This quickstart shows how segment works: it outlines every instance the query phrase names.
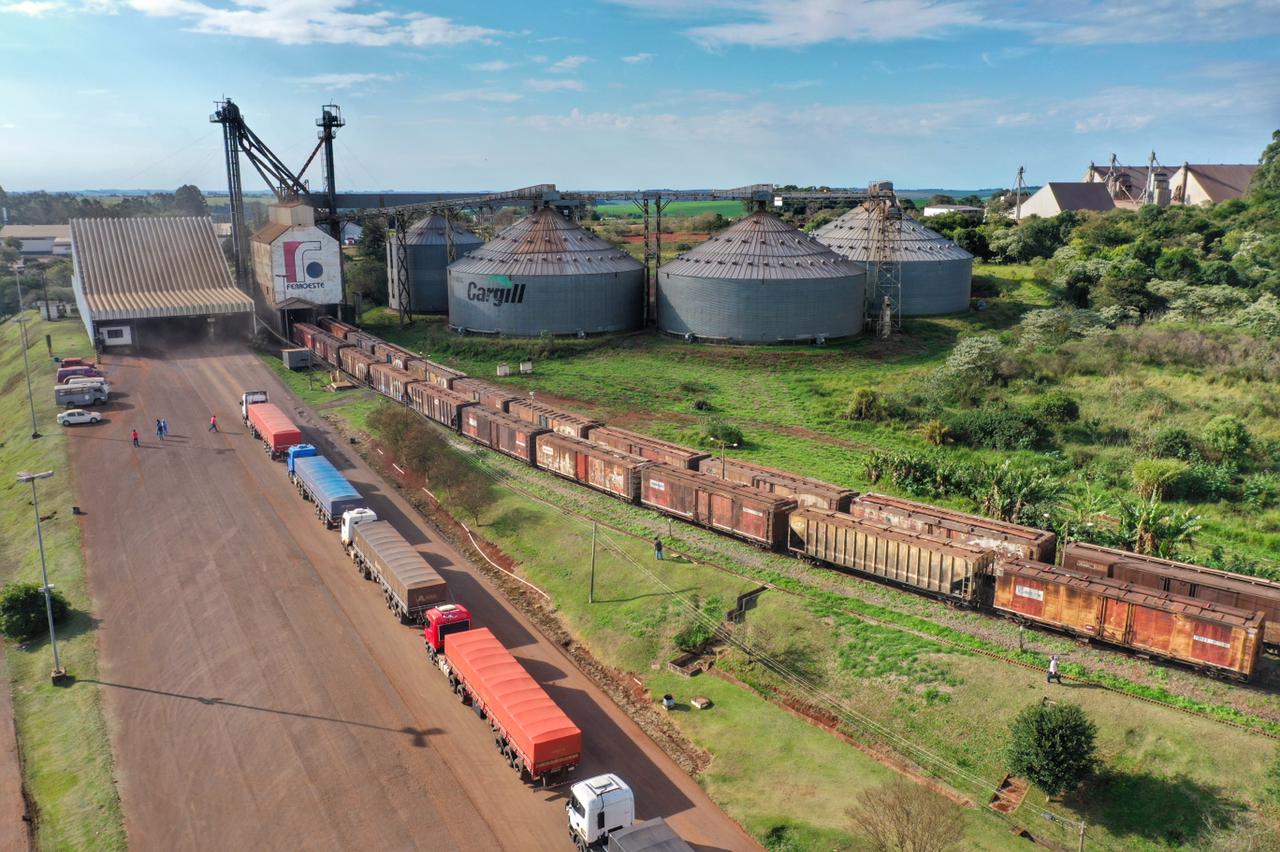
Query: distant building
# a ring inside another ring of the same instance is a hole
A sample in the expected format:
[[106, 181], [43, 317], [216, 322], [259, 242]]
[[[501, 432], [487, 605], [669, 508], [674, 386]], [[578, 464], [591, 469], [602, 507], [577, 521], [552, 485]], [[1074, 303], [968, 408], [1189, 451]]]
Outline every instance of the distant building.
[[1116, 207], [1135, 209], [1145, 204], [1170, 205], [1195, 205], [1205, 203], [1218, 203], [1246, 195], [1256, 164], [1184, 164], [1179, 168], [1110, 165], [1102, 166], [1091, 163], [1084, 177], [1084, 182], [1105, 184]]
[[950, 204], [926, 205], [922, 212], [922, 216], [926, 218], [950, 214], [962, 214], [978, 218], [982, 217], [985, 213], [984, 208], [968, 205]]
[[1067, 210], [1078, 211], [1104, 211], [1114, 209], [1116, 205], [1106, 185], [1101, 183], [1087, 182], [1050, 182], [1021, 203], [1020, 221], [1034, 215], [1047, 219]]
[[21, 242], [20, 253], [25, 258], [37, 258], [69, 256], [71, 252], [70, 225], [0, 225], [0, 242], [12, 237]]

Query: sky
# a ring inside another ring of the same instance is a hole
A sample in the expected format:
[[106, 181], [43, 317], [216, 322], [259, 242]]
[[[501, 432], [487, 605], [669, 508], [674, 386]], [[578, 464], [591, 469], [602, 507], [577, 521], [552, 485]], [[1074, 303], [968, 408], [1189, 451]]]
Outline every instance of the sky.
[[[227, 187], [220, 128], [207, 120], [218, 98], [232, 97], [255, 132], [295, 170], [315, 146], [315, 119], [326, 102], [340, 105], [348, 125], [338, 133], [335, 159], [340, 190], [501, 190], [547, 182], [568, 189], [727, 188], [753, 183], [851, 186], [887, 178], [903, 188], [1009, 187], [1021, 165], [1028, 184], [1080, 179], [1090, 162], [1144, 163], [1152, 150], [1161, 162], [1255, 162], [1280, 122], [1280, 0], [675, 0], [615, 0], [440, 2], [337, 0], [0, 0], [0, 185], [9, 191], [198, 186], [210, 192]], [[264, 188], [246, 163], [245, 189]], [[324, 182], [313, 166], [312, 186]]]

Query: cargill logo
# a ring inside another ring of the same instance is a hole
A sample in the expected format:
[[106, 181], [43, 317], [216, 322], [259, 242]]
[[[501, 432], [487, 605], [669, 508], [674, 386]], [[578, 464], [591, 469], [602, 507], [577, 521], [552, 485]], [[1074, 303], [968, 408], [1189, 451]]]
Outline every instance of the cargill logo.
[[517, 284], [512, 282], [509, 276], [497, 275], [488, 277], [488, 282], [484, 284], [470, 281], [467, 287], [467, 300], [474, 302], [492, 304], [496, 306], [507, 304], [522, 304], [526, 287], [523, 283]]

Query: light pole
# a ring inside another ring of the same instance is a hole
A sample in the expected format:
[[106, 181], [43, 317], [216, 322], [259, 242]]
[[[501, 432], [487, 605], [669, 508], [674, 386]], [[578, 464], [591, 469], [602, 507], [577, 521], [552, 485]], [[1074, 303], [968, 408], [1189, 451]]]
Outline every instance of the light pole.
[[31, 487], [32, 499], [35, 514], [38, 543], [41, 565], [44, 592], [54, 666], [50, 679], [55, 683], [60, 682], [66, 674], [61, 665], [57, 646], [51, 600], [52, 588], [49, 583], [43, 542], [36, 484], [36, 480], [52, 477], [54, 472], [52, 470], [38, 473], [19, 472], [16, 481], [29, 483]]
[[26, 323], [28, 319], [23, 312], [21, 278], [15, 272], [15, 280], [17, 285], [19, 300], [17, 321], [20, 327], [24, 365], [24, 373], [28, 389], [28, 395], [32, 426], [32, 439], [40, 438], [38, 430], [33, 398], [28, 355], [29, 345], [26, 330]]

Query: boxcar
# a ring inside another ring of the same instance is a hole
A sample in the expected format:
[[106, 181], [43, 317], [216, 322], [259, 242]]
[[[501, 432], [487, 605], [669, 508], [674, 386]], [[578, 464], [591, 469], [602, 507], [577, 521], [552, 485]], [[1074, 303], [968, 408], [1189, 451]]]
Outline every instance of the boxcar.
[[292, 340], [300, 346], [307, 349], [312, 350], [315, 334], [320, 333], [321, 329], [313, 325], [306, 323], [298, 322], [293, 325], [291, 334]]
[[686, 519], [694, 523], [776, 549], [781, 548], [785, 542], [787, 530], [787, 514], [797, 506], [794, 499], [780, 497], [729, 481], [661, 463], [655, 463], [646, 468], [641, 479], [640, 503], [663, 513]]
[[587, 438], [592, 441], [632, 455], [682, 468], [697, 470], [699, 461], [709, 457], [709, 454], [658, 439], [621, 429], [605, 426], [595, 426], [588, 430]]
[[375, 345], [381, 342], [380, 338], [362, 331], [356, 330], [348, 330], [344, 336], [347, 342], [357, 347], [362, 351], [371, 356], [374, 356], [374, 349]]
[[644, 459], [598, 445], [586, 440], [555, 433], [545, 433], [537, 436], [535, 462], [538, 467], [634, 503], [639, 499], [640, 480], [644, 469], [652, 463]]
[[792, 553], [836, 566], [867, 574], [921, 591], [969, 603], [976, 601], [994, 557], [990, 551], [961, 542], [854, 517], [848, 514], [817, 508], [799, 508], [790, 514], [788, 548]]
[[508, 402], [507, 412], [511, 415], [549, 430], [572, 437], [585, 438], [590, 429], [602, 425], [597, 421], [593, 421], [575, 414], [538, 403], [528, 399], [519, 398]]
[[995, 565], [994, 607], [999, 611], [1078, 635], [1185, 663], [1202, 669], [1248, 679], [1255, 669], [1262, 644], [1265, 616], [1261, 613], [1161, 592], [1111, 579], [1056, 570], [1052, 565], [1026, 560], [1006, 560]]
[[354, 345], [350, 345], [339, 350], [339, 364], [343, 370], [361, 382], [370, 383], [369, 370], [371, 365], [377, 363], [375, 357]]
[[535, 437], [548, 431], [503, 413], [491, 411], [480, 406], [472, 405], [463, 410], [461, 417], [461, 433], [479, 443], [533, 465], [534, 457]]
[[464, 373], [420, 357], [416, 357], [406, 363], [404, 369], [438, 386], [448, 389], [453, 389], [455, 382], [466, 377]]
[[356, 326], [341, 321], [333, 317], [325, 317], [318, 318], [317, 322], [320, 327], [327, 332], [345, 340], [347, 332], [358, 331]]
[[465, 407], [476, 405], [465, 396], [425, 381], [416, 381], [408, 388], [411, 407], [425, 417], [449, 427], [455, 431], [460, 431], [461, 426], [460, 416]]
[[706, 474], [727, 479], [779, 495], [794, 497], [800, 506], [846, 512], [857, 492], [816, 479], [799, 476], [783, 471], [738, 460], [709, 457], [699, 461], [696, 469]]
[[408, 391], [413, 384], [422, 383], [421, 379], [388, 363], [373, 363], [368, 368], [370, 384], [382, 394], [394, 400], [405, 403], [409, 401]]
[[339, 354], [341, 350], [353, 346], [344, 340], [320, 329], [306, 324], [298, 324], [294, 326], [295, 340], [313, 352], [317, 357], [331, 365], [339, 365]]
[[890, 496], [870, 493], [859, 496], [852, 503], [848, 512], [853, 516], [971, 544], [995, 551], [1002, 556], [1054, 563], [1058, 536], [1052, 532], [996, 520]]
[[521, 398], [519, 394], [513, 393], [511, 389], [473, 378], [464, 378], [453, 381], [451, 389], [490, 409], [505, 413], [510, 402]]
[[1127, 552], [1082, 542], [1069, 542], [1064, 546], [1062, 563], [1064, 570], [1104, 577], [1200, 600], [1263, 613], [1266, 619], [1264, 641], [1269, 646], [1280, 646], [1280, 583], [1263, 579], [1155, 557]]

